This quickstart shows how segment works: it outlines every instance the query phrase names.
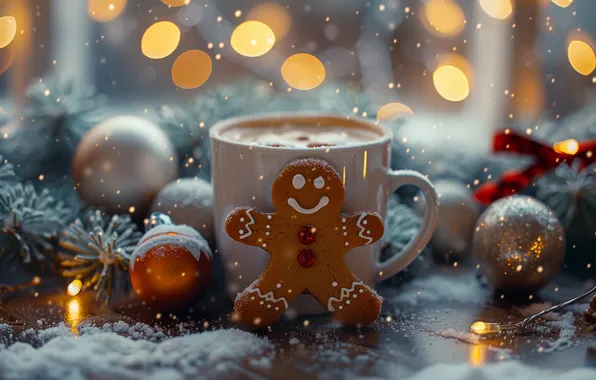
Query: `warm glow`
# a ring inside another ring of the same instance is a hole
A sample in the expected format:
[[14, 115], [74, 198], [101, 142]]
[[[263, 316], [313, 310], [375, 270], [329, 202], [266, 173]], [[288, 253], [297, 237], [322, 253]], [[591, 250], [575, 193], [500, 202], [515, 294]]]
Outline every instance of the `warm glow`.
[[593, 72], [596, 67], [596, 59], [595, 54], [591, 46], [587, 43], [583, 41], [578, 40], [574, 40], [569, 43], [568, 48], [568, 58], [571, 65], [577, 72], [583, 75], [589, 75]]
[[554, 4], [562, 8], [566, 8], [573, 3], [573, 0], [551, 0]]
[[11, 16], [6, 16], [4, 17], [0, 17], [0, 48], [3, 48], [9, 45], [13, 40], [16, 34], [17, 28], [17, 24], [15, 18]]
[[142, 38], [141, 47], [143, 54], [148, 57], [154, 59], [159, 59], [167, 57], [174, 52], [180, 42], [181, 34], [180, 30], [174, 23], [167, 21], [161, 21], [150, 26], [145, 32]]
[[1, 74], [10, 68], [15, 57], [15, 53], [14, 49], [8, 49], [0, 51], [0, 74]]
[[463, 100], [468, 97], [470, 87], [468, 79], [463, 71], [459, 68], [452, 65], [442, 65], [437, 68], [433, 74], [433, 83], [438, 93], [447, 100], [454, 102], [458, 102]]
[[266, 54], [273, 46], [276, 40], [275, 35], [270, 27], [263, 23], [258, 21], [247, 21], [236, 27], [231, 36], [231, 46], [236, 52], [244, 56], [251, 57], [257, 57]]
[[567, 139], [569, 140], [558, 141], [560, 142], [555, 142], [553, 145], [553, 149], [558, 153], [562, 153], [572, 155], [576, 154], [579, 149], [579, 144], [577, 140], [573, 139]]
[[473, 367], [479, 367], [483, 366], [486, 362], [486, 357], [487, 347], [482, 344], [478, 344], [472, 346], [469, 353], [469, 364]]
[[488, 334], [500, 332], [501, 328], [499, 324], [495, 323], [487, 323], [480, 321], [476, 321], [478, 322], [473, 323], [470, 328], [473, 333], [480, 335]]
[[424, 5], [422, 13], [422, 20], [425, 27], [432, 33], [439, 36], [453, 37], [459, 34], [464, 29], [465, 16], [460, 6], [455, 2], [451, 0], [430, 0]]
[[413, 110], [409, 107], [401, 103], [397, 102], [393, 102], [385, 105], [380, 108], [377, 114], [377, 121], [382, 122], [388, 121], [395, 118], [414, 115]]
[[285, 81], [292, 87], [301, 90], [309, 90], [317, 87], [324, 81], [326, 73], [322, 62], [317, 58], [312, 55], [304, 53], [299, 53], [288, 57], [281, 67], [281, 74]]
[[246, 17], [247, 20], [252, 20], [259, 21], [269, 26], [273, 32], [277, 40], [282, 40], [290, 31], [292, 23], [291, 17], [286, 8], [274, 2], [265, 2], [257, 5], [249, 11]]
[[204, 84], [208, 79], [212, 71], [212, 61], [208, 54], [200, 50], [190, 50], [183, 53], [177, 58], [173, 64], [171, 73], [173, 82], [179, 87], [185, 89], [194, 89]]
[[88, 0], [88, 13], [91, 18], [97, 21], [102, 22], [108, 22], [113, 20], [121, 14], [125, 8], [128, 0]]
[[79, 294], [81, 290], [83, 285], [81, 280], [77, 279], [75, 279], [68, 285], [67, 290], [67, 294], [71, 296], [75, 296]]
[[480, 5], [486, 14], [487, 13], [490, 17], [497, 19], [505, 19], [509, 17], [512, 13], [513, 9], [512, 5], [511, 0], [479, 0]]
[[192, 1], [190, 0], [160, 0], [165, 4], [174, 7], [180, 7], [186, 5], [187, 5]]
[[66, 306], [66, 313], [65, 317], [67, 322], [71, 325], [71, 331], [76, 334], [78, 334], [78, 326], [81, 321], [81, 305], [78, 299], [74, 298], [69, 300]]

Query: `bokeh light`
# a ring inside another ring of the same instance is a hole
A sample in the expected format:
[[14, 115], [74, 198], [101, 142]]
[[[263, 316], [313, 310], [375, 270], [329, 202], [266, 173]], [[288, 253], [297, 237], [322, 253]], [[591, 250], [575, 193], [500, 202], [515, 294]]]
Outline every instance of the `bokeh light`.
[[266, 54], [273, 46], [276, 40], [275, 35], [269, 26], [259, 21], [247, 21], [237, 26], [231, 36], [231, 46], [236, 52], [244, 56], [251, 57], [257, 57]]
[[15, 51], [11, 49], [8, 49], [0, 51], [0, 74], [1, 74], [10, 68], [15, 57]]
[[257, 5], [248, 12], [246, 19], [249, 20], [259, 21], [269, 26], [275, 35], [276, 40], [280, 40], [284, 39], [291, 29], [292, 24], [292, 20], [290, 15], [286, 8], [274, 2], [266, 2]]
[[589, 75], [593, 72], [596, 67], [596, 59], [595, 54], [591, 46], [587, 43], [583, 41], [579, 40], [573, 40], [569, 42], [568, 49], [568, 58], [571, 65], [577, 72], [583, 75]]
[[562, 8], [566, 8], [572, 4], [573, 2], [573, 0], [551, 0], [554, 4]]
[[377, 121], [381, 122], [385, 122], [395, 118], [414, 115], [414, 113], [412, 109], [404, 104], [397, 102], [392, 102], [387, 104], [386, 104], [380, 108], [377, 114]]
[[88, 0], [88, 13], [91, 18], [97, 21], [102, 22], [108, 22], [113, 20], [121, 14], [125, 8], [128, 0]]
[[187, 5], [191, 3], [191, 0], [160, 0], [165, 4], [174, 7], [179, 7]]
[[212, 60], [208, 54], [200, 50], [190, 50], [181, 54], [174, 62], [172, 68], [172, 79], [176, 86], [185, 89], [194, 89], [204, 84], [208, 79], [212, 71]]
[[161, 21], [150, 26], [145, 32], [142, 38], [141, 47], [143, 54], [148, 57], [154, 59], [160, 59], [168, 56], [174, 52], [180, 42], [181, 34], [180, 30], [174, 23], [167, 21]]
[[75, 279], [68, 285], [67, 290], [67, 294], [71, 296], [75, 296], [79, 294], [82, 288], [83, 284], [81, 280], [77, 279]]
[[421, 18], [424, 26], [432, 33], [439, 36], [450, 37], [458, 35], [463, 29], [465, 25], [465, 16], [460, 6], [452, 0], [430, 0], [424, 5]]
[[289, 57], [282, 65], [281, 72], [283, 78], [293, 88], [301, 90], [308, 90], [313, 89], [320, 85], [324, 81], [326, 73], [322, 63], [319, 59], [312, 55], [304, 53], [299, 53]]
[[17, 24], [15, 18], [11, 16], [6, 16], [4, 17], [0, 17], [0, 48], [3, 48], [9, 45], [13, 40], [16, 34], [17, 28]]
[[572, 155], [576, 154], [579, 149], [579, 144], [577, 140], [573, 139], [566, 139], [568, 140], [559, 141], [554, 143], [553, 145], [553, 149], [558, 153], [562, 153]]
[[447, 100], [454, 102], [458, 102], [463, 100], [468, 97], [470, 85], [468, 79], [465, 74], [464, 71], [457, 67], [452, 65], [441, 65], [433, 72], [433, 83], [438, 93]]
[[493, 18], [498, 19], [505, 19], [509, 17], [513, 12], [513, 8], [511, 0], [479, 0], [480, 5], [484, 12]]

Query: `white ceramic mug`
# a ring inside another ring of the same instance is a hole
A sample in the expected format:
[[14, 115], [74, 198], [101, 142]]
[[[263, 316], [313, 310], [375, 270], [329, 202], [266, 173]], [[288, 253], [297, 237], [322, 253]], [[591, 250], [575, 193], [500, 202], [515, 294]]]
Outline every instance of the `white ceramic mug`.
[[[277, 114], [243, 117], [221, 121], [210, 129], [214, 199], [214, 220], [218, 251], [225, 269], [227, 293], [233, 299], [260, 275], [269, 259], [267, 252], [255, 247], [250, 247], [234, 241], [225, 233], [224, 222], [227, 215], [235, 207], [250, 206], [264, 212], [273, 212], [271, 193], [272, 185], [281, 170], [290, 162], [298, 158], [315, 157], [329, 162], [343, 178], [345, 187], [345, 201], [341, 212], [347, 214], [364, 211], [375, 211], [385, 218], [388, 196], [402, 185], [411, 184], [420, 188], [426, 199], [426, 208], [421, 229], [399, 254], [382, 263], [379, 262], [380, 243], [353, 249], [346, 256], [346, 263], [354, 274], [370, 286], [390, 277], [403, 269], [417, 257], [429, 241], [437, 222], [437, 195], [431, 183], [419, 172], [402, 170], [394, 171], [389, 168], [392, 134], [388, 128], [363, 119], [324, 114], [276, 113]], [[329, 126], [365, 129], [375, 131], [379, 138], [354, 145], [309, 148], [275, 147], [254, 145], [222, 137], [222, 132], [230, 128], [273, 127], [283, 125], [307, 126], [324, 128]], [[292, 309], [301, 315], [326, 311], [309, 295], [300, 295], [294, 303]]]

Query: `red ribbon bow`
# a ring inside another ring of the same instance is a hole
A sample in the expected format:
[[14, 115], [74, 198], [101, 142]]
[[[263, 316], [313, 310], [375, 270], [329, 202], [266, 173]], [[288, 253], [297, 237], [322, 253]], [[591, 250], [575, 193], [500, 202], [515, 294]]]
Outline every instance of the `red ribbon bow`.
[[596, 162], [596, 140], [587, 141], [578, 143], [576, 152], [572, 154], [556, 150], [552, 147], [533, 139], [507, 129], [496, 134], [493, 141], [493, 152], [512, 152], [529, 155], [535, 158], [535, 162], [524, 170], [512, 169], [504, 172], [500, 179], [487, 182], [478, 187], [474, 193], [475, 198], [484, 205], [488, 205], [501, 198], [514, 194], [532, 184], [534, 180], [564, 162], [569, 164], [575, 159], [581, 160], [581, 168]]

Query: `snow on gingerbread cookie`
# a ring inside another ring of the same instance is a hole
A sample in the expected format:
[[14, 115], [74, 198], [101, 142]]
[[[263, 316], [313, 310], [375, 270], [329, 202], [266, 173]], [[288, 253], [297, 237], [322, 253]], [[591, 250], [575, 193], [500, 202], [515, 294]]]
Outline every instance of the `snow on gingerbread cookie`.
[[295, 160], [287, 165], [280, 173], [272, 187], [272, 198], [276, 213], [263, 213], [249, 207], [236, 208], [229, 213], [225, 222], [226, 231], [231, 238], [246, 245], [257, 246], [268, 252], [270, 256], [269, 263], [259, 278], [236, 297], [235, 311], [242, 322], [255, 327], [267, 327], [276, 321], [288, 308], [293, 299], [302, 293], [309, 292], [344, 326], [357, 326], [371, 324], [380, 314], [382, 299], [350, 271], [344, 260], [345, 254], [353, 248], [373, 244], [382, 237], [384, 229], [381, 217], [375, 212], [362, 212], [352, 215], [342, 215], [340, 211], [345, 197], [344, 185], [338, 173], [330, 164], [320, 159], [309, 158]]

